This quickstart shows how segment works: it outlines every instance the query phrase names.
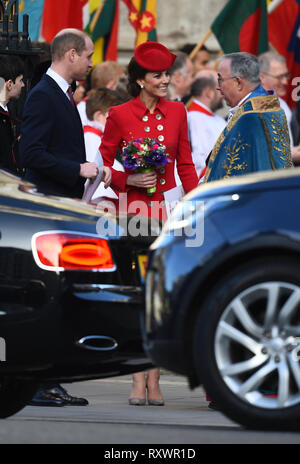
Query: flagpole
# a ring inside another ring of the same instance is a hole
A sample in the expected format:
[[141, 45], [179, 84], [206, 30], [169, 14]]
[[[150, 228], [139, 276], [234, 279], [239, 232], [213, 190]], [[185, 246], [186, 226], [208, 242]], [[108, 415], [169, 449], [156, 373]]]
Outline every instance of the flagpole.
[[216, 71], [217, 71], [218, 65], [218, 61], [220, 57], [224, 54], [223, 50], [220, 50], [215, 60], [214, 67], [212, 68]]
[[104, 4], [106, 0], [102, 0], [95, 14], [91, 23], [90, 30], [92, 33], [94, 30], [101, 13], [104, 6]]
[[212, 31], [211, 29], [207, 31], [207, 32], [199, 42], [194, 48], [188, 57], [192, 60], [201, 48], [212, 33]]
[[283, 0], [272, 0], [271, 3], [268, 4], [267, 7], [268, 14], [270, 14], [281, 4]]

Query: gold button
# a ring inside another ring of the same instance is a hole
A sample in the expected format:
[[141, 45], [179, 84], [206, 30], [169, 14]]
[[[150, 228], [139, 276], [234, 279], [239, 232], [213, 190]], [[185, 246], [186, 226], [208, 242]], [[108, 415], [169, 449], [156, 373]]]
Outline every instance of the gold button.
[[150, 128], [151, 127], [147, 126], [144, 128], [145, 132], [150, 132]]
[[160, 142], [164, 141], [164, 136], [162, 135], [160, 135], [159, 134], [158, 139]]
[[159, 182], [160, 182], [161, 185], [164, 185], [166, 182], [167, 181], [163, 178], [161, 178]]
[[161, 131], [164, 129], [163, 125], [158, 125], [157, 128], [160, 132]]
[[155, 114], [157, 115], [155, 116], [157, 120], [161, 120], [162, 118], [163, 117], [159, 114]]
[[162, 174], [166, 173], [165, 172], [165, 168], [160, 168], [159, 172]]
[[149, 118], [148, 117], [147, 115], [144, 115], [142, 119], [144, 122], [147, 122]]

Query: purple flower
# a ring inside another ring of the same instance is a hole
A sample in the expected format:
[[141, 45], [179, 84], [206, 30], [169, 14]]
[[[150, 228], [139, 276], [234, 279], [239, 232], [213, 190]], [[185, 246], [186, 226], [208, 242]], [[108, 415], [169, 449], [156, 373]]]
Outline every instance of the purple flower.
[[127, 146], [123, 148], [122, 153], [122, 157], [125, 168], [135, 171], [137, 170], [140, 171], [144, 169], [152, 169], [154, 170], [159, 167], [166, 165], [169, 160], [167, 159], [168, 155], [165, 151], [166, 147], [160, 144], [156, 139], [146, 138], [138, 138], [133, 141], [129, 142]]

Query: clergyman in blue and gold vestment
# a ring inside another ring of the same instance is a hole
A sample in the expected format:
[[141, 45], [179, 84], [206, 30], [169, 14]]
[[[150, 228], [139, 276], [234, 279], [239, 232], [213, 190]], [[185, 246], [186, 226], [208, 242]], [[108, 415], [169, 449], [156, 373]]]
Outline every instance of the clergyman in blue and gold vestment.
[[228, 178], [259, 171], [289, 168], [293, 166], [290, 148], [289, 132], [284, 111], [281, 109], [279, 101], [275, 92], [267, 91], [260, 85], [259, 68], [257, 58], [251, 54], [240, 52], [223, 56], [219, 65], [218, 78], [219, 88], [227, 103], [231, 108], [228, 123], [218, 139], [209, 157], [204, 182]]

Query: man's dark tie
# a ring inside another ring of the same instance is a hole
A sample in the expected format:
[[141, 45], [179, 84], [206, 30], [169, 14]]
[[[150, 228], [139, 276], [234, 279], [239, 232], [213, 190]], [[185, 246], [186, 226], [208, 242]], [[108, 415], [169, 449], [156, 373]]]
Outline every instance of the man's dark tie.
[[74, 102], [73, 94], [71, 86], [70, 85], [67, 91], [70, 101], [74, 108], [75, 106], [76, 108], [75, 100]]

